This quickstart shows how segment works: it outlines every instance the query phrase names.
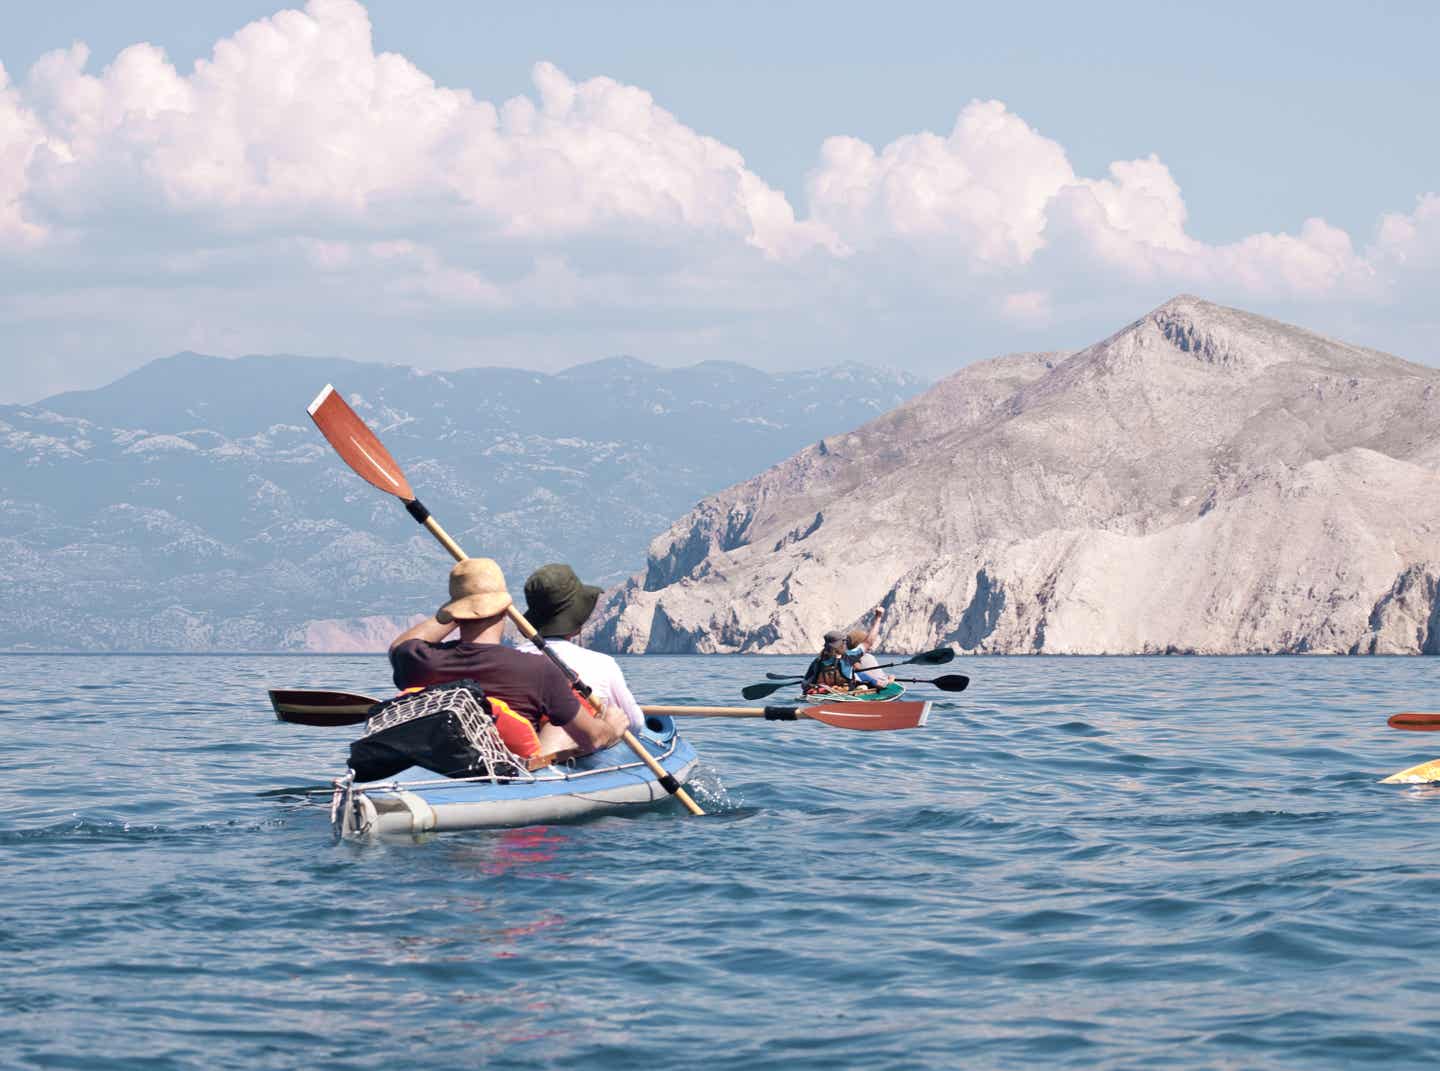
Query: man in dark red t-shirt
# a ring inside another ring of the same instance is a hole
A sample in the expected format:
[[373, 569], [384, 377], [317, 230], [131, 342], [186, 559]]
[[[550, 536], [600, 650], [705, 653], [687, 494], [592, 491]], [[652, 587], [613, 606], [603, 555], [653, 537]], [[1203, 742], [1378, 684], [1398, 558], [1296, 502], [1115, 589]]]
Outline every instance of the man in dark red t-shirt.
[[[535, 658], [501, 644], [510, 598], [501, 569], [491, 558], [463, 559], [450, 571], [450, 599], [433, 617], [398, 635], [389, 650], [395, 686], [401, 690], [469, 678], [480, 684], [488, 695], [504, 700], [515, 712], [530, 720], [539, 734], [540, 751], [564, 757], [588, 753], [617, 743], [630, 723], [620, 708], [607, 704], [600, 718], [594, 717], [573, 692], [564, 673], [547, 660]], [[459, 640], [444, 642], [458, 628]]]

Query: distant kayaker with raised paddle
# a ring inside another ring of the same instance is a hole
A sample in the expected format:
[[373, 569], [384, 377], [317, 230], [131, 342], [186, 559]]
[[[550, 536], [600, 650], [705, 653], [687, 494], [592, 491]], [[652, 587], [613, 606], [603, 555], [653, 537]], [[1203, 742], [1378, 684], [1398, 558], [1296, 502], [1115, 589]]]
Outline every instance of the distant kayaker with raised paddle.
[[[534, 629], [547, 640], [547, 645], [590, 686], [599, 701], [619, 707], [627, 716], [632, 731], [639, 732], [644, 728], [644, 716], [626, 683], [623, 673], [615, 659], [605, 654], [587, 649], [575, 642], [593, 611], [603, 588], [582, 583], [570, 564], [552, 563], [537, 568], [527, 579], [524, 586], [526, 604], [524, 615]], [[540, 656], [540, 650], [531, 644], [518, 649], [527, 654]]]
[[[475, 680], [489, 697], [501, 700], [505, 707], [496, 706], [497, 729], [511, 750], [527, 758], [537, 754], [564, 757], [593, 752], [618, 742], [630, 724], [624, 711], [612, 705], [603, 706], [603, 718], [593, 717], [579, 701], [564, 674], [547, 659], [535, 659], [501, 643], [511, 601], [502, 569], [490, 558], [469, 558], [458, 562], [449, 574], [449, 600], [431, 618], [401, 633], [391, 643], [389, 653], [396, 688], [403, 690], [465, 679]], [[459, 639], [446, 641], [458, 628]]]

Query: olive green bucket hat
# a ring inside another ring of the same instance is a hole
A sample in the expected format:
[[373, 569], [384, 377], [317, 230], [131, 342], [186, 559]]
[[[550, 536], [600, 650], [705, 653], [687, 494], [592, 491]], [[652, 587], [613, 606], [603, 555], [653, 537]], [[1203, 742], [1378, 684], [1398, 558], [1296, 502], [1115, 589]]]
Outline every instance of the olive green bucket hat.
[[569, 565], [560, 563], [551, 563], [538, 568], [525, 580], [524, 591], [526, 600], [525, 617], [541, 636], [567, 636], [577, 633], [592, 613], [603, 588], [583, 584]]

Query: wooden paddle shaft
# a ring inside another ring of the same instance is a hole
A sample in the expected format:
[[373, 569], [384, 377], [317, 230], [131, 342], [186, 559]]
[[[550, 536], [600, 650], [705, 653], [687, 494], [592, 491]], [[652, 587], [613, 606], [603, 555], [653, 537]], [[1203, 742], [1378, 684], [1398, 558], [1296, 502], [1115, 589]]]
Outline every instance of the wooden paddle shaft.
[[[645, 705], [640, 708], [646, 715], [679, 716], [711, 716], [745, 718], [764, 718], [771, 708], [763, 707], [746, 707]], [[795, 708], [781, 708], [793, 712]]]

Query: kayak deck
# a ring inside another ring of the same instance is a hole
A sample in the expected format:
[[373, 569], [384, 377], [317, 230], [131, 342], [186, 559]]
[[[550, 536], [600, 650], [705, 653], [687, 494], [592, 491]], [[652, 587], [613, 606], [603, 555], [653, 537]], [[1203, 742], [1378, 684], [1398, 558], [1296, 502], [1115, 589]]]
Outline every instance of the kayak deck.
[[[593, 754], [515, 778], [447, 778], [414, 766], [385, 781], [355, 784], [344, 778], [336, 780], [332, 802], [332, 821], [337, 835], [347, 837], [381, 834], [409, 834], [531, 825], [573, 819], [596, 813], [623, 811], [654, 804], [669, 795], [642, 761], [622, 743]], [[667, 772], [683, 782], [699, 761], [695, 753], [666, 717], [650, 716], [637, 738]]]
[[806, 701], [822, 701], [827, 704], [833, 702], [887, 702], [899, 699], [906, 691], [905, 686], [897, 682], [893, 682], [878, 690], [865, 690], [849, 692], [827, 692], [808, 694], [801, 697]]

